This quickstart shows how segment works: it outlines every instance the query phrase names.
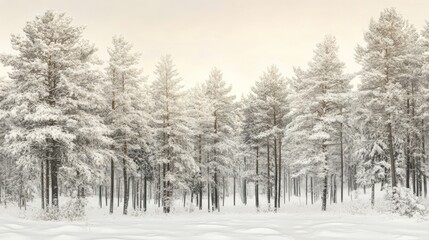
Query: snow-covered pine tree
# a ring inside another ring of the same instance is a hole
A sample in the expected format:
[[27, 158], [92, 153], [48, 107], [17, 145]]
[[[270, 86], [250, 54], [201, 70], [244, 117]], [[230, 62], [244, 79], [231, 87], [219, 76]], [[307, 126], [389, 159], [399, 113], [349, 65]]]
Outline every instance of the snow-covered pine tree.
[[267, 185], [268, 203], [270, 203], [271, 180], [270, 173], [271, 172], [269, 155], [270, 149], [269, 151], [271, 145], [273, 150], [272, 154], [274, 161], [274, 208], [277, 209], [280, 205], [281, 181], [281, 168], [282, 162], [280, 158], [281, 156], [281, 140], [283, 137], [283, 130], [285, 126], [285, 116], [288, 110], [287, 95], [287, 85], [285, 80], [276, 66], [272, 65], [263, 74], [252, 89], [252, 93], [255, 97], [255, 116], [257, 120], [259, 128], [256, 137], [260, 142], [266, 142], [267, 150]]
[[48, 11], [27, 23], [23, 30], [25, 35], [12, 35], [12, 46], [19, 54], [1, 56], [2, 63], [12, 68], [9, 76], [13, 83], [8, 94], [1, 105], [10, 128], [6, 133], [4, 146], [7, 154], [12, 158], [21, 169], [21, 173], [31, 178], [37, 177], [32, 170], [40, 169], [41, 162], [45, 160], [46, 176], [50, 175], [51, 184], [46, 184], [51, 190], [52, 206], [58, 209], [58, 179], [60, 175], [62, 183], [70, 183], [77, 189], [76, 184], [83, 185], [88, 183], [94, 173], [103, 166], [110, 153], [107, 146], [111, 143], [108, 137], [109, 131], [99, 114], [105, 106], [105, 99], [100, 91], [102, 87], [102, 76], [93, 67], [95, 48], [82, 38], [83, 27], [76, 27], [72, 25], [72, 19], [63, 14], [52, 11]]
[[196, 172], [199, 169], [193, 157], [193, 142], [190, 121], [185, 110], [186, 103], [184, 103], [185, 97], [183, 92], [181, 83], [182, 79], [180, 78], [170, 55], [166, 55], [161, 58], [156, 67], [155, 73], [156, 78], [152, 83], [152, 99], [154, 102], [154, 109], [153, 116], [156, 135], [155, 139], [157, 147], [156, 159], [159, 166], [162, 179], [162, 194], [163, 212], [170, 213], [174, 197], [173, 192], [175, 188], [183, 187], [185, 183], [184, 179]]
[[219, 211], [220, 210], [219, 199], [219, 175], [224, 176], [228, 173], [232, 158], [232, 150], [234, 146], [234, 142], [232, 138], [234, 131], [234, 121], [235, 121], [233, 100], [235, 99], [235, 96], [231, 95], [231, 86], [227, 86], [226, 82], [223, 79], [222, 73], [219, 69], [215, 68], [210, 73], [209, 78], [206, 82], [206, 91], [207, 96], [212, 103], [214, 111], [212, 113], [214, 120], [212, 126], [213, 134], [211, 147], [209, 164], [210, 172], [213, 172], [213, 177], [214, 183], [213, 190], [214, 198], [213, 207]]
[[[106, 70], [108, 86], [107, 93], [111, 107], [110, 113], [108, 117], [112, 132], [114, 143], [111, 147], [115, 152], [116, 159], [122, 159], [122, 163], [124, 190], [124, 205], [123, 214], [127, 214], [129, 190], [128, 180], [133, 174], [132, 170], [136, 169], [136, 161], [135, 157], [142, 156], [137, 152], [148, 151], [148, 144], [151, 139], [151, 131], [148, 125], [150, 118], [148, 111], [148, 104], [149, 100], [147, 97], [148, 93], [144, 87], [144, 77], [141, 76], [141, 70], [139, 66], [139, 60], [140, 54], [134, 53], [131, 44], [125, 41], [123, 37], [115, 36], [112, 41], [112, 47], [107, 50], [110, 57]], [[110, 213], [113, 213], [113, 202], [115, 162], [115, 158], [110, 158], [110, 195]]]
[[199, 169], [194, 178], [194, 190], [198, 197], [198, 206], [201, 211], [202, 209], [202, 202], [204, 186], [208, 186], [208, 178], [207, 174], [208, 162], [207, 153], [209, 152], [211, 144], [210, 140], [213, 136], [212, 125], [214, 121], [213, 111], [214, 111], [212, 103], [206, 94], [206, 87], [204, 84], [200, 84], [191, 89], [187, 95], [188, 101], [187, 101], [190, 120], [192, 118], [192, 132], [194, 140], [194, 157]]
[[338, 126], [342, 119], [342, 112], [345, 90], [349, 83], [350, 78], [343, 73], [344, 65], [338, 58], [338, 48], [335, 37], [331, 36], [326, 36], [324, 40], [315, 47], [313, 60], [309, 64], [309, 69], [305, 71], [298, 69], [295, 70], [296, 75], [292, 85], [293, 91], [290, 98], [291, 110], [290, 116], [291, 121], [286, 128], [285, 137], [292, 156], [296, 156], [295, 161], [296, 167], [302, 171], [312, 171], [317, 174], [322, 178], [323, 185], [322, 192], [322, 210], [325, 212], [328, 192], [329, 159], [333, 152], [338, 152]]
[[407, 62], [412, 60], [412, 55], [411, 46], [417, 43], [413, 39], [415, 35], [415, 29], [393, 8], [383, 10], [377, 20], [371, 19], [369, 26], [369, 30], [364, 34], [365, 46], [358, 46], [356, 50], [356, 60], [362, 67], [359, 76], [361, 80], [361, 84], [359, 88], [362, 98], [366, 99], [363, 107], [369, 109], [371, 114], [380, 121], [377, 123], [385, 126], [385, 130], [382, 140], [386, 139], [388, 148], [391, 173], [391, 187], [397, 187], [397, 160], [395, 156], [400, 151], [395, 146], [395, 139], [399, 140], [398, 136], [401, 129], [400, 124], [408, 114], [404, 104], [407, 100], [408, 92], [405, 85], [409, 85]]
[[419, 98], [418, 102], [420, 103], [417, 109], [419, 117], [420, 124], [420, 146], [421, 152], [420, 173], [423, 179], [421, 180], [422, 196], [427, 197], [428, 186], [427, 185], [427, 177], [429, 174], [429, 161], [427, 161], [425, 150], [426, 143], [425, 140], [427, 136], [426, 131], [426, 126], [428, 121], [429, 113], [429, 106], [428, 102], [429, 98], [429, 82], [425, 79], [428, 79], [429, 75], [429, 22], [427, 22], [422, 31], [421, 36], [419, 43], [422, 58], [421, 61], [421, 76], [420, 81], [419, 94], [416, 94]]
[[257, 111], [257, 104], [256, 97], [252, 93], [241, 99], [242, 123], [242, 130], [241, 134], [244, 144], [254, 151], [254, 156], [255, 161], [254, 166], [254, 174], [252, 178], [255, 184], [255, 205], [259, 210], [259, 184], [261, 180], [260, 173], [260, 157], [259, 159], [260, 153], [261, 142], [257, 136], [263, 130], [259, 128], [260, 124], [258, 124]]

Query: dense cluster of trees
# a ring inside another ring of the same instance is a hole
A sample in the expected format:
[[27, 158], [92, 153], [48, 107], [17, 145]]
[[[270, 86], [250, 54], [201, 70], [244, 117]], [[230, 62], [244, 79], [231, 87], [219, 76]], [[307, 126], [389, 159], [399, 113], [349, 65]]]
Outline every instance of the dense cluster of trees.
[[[248, 197], [253, 198], [257, 209], [263, 203], [275, 210], [292, 195], [301, 196], [301, 188], [308, 204], [321, 199], [322, 210], [326, 210], [328, 198], [334, 203], [344, 200], [344, 183], [349, 194], [358, 187], [371, 188], [371, 203], [374, 204], [375, 185], [411, 188], [416, 196], [427, 196], [426, 130], [429, 106], [429, 23], [420, 33], [393, 9], [385, 9], [377, 19], [372, 19], [364, 36], [365, 44], [356, 48], [356, 60], [363, 68], [356, 74], [345, 74], [345, 64], [338, 58], [338, 46], [334, 36], [327, 36], [315, 48], [313, 58], [305, 68], [296, 68], [293, 78], [285, 78], [274, 65], [267, 68], [248, 94], [236, 100], [218, 68], [213, 68], [206, 81], [190, 89], [184, 89], [180, 75], [169, 55], [160, 57], [152, 81], [148, 81], [142, 74], [138, 53], [134, 52], [133, 46], [121, 37], [113, 37], [108, 60], [104, 65], [96, 56], [96, 48], [82, 37], [83, 28], [73, 26], [71, 19], [64, 14], [48, 11], [25, 25], [23, 35], [12, 35], [11, 44], [17, 54], [0, 56], [1, 63], [10, 68], [9, 77], [0, 81], [0, 202], [16, 201], [21, 206], [37, 197], [41, 197], [41, 207], [47, 210], [59, 207], [60, 194], [76, 199], [97, 193], [103, 206], [102, 194], [111, 214], [122, 201], [123, 214], [127, 214], [130, 199], [133, 209], [146, 210], [148, 201], [152, 200], [167, 213], [171, 211], [174, 200], [183, 197], [183, 204], [190, 202], [201, 210], [205, 202], [209, 211], [219, 211], [227, 195], [232, 195], [235, 206], [238, 191], [244, 204], [248, 204]], [[359, 79], [358, 89], [353, 91], [350, 82], [354, 78]], [[260, 201], [260, 195], [266, 195], [266, 200]]]

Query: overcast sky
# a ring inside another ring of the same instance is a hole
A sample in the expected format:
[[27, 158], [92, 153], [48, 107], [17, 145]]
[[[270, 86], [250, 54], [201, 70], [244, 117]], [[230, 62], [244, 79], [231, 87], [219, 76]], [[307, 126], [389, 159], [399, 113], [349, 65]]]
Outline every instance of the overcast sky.
[[[277, 65], [286, 77], [292, 77], [294, 66], [305, 66], [311, 58], [314, 47], [327, 33], [336, 36], [340, 49], [340, 59], [346, 63], [348, 73], [359, 69], [354, 60], [354, 50], [357, 44], [363, 42], [363, 34], [367, 29], [371, 17], [378, 18], [380, 12], [386, 7], [393, 7], [420, 30], [429, 16], [429, 1], [425, 0], [358, 0], [354, 1], [348, 0], [309, 0], [281, 1], [269, 0], [261, 1], [242, 0], [238, 1], [230, 0], [169, 0], [144, 1], [132, 0], [0, 0], [0, 53], [11, 53], [10, 33], [21, 33], [25, 23], [49, 9], [65, 12], [74, 19], [75, 25], [86, 25], [84, 37], [97, 45], [99, 58], [107, 60], [106, 48], [110, 45], [111, 37], [116, 34], [122, 35], [135, 46], [135, 50], [142, 53], [141, 63], [145, 74], [152, 80], [155, 65], [161, 55], [171, 54], [179, 72], [186, 86], [192, 86], [196, 83], [206, 80], [211, 69], [215, 66], [222, 70], [225, 80], [233, 86], [234, 94], [245, 94], [271, 63]], [[0, 75], [6, 75], [5, 69], [0, 67]]]

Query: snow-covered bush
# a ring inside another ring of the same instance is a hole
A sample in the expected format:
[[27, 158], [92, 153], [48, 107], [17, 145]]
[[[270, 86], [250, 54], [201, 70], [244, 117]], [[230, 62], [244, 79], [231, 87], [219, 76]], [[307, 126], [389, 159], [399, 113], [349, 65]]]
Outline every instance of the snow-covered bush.
[[87, 204], [87, 200], [84, 198], [73, 198], [69, 200], [60, 208], [59, 208], [48, 206], [48, 210], [42, 210], [39, 214], [39, 218], [46, 221], [57, 221], [62, 219], [66, 219], [70, 221], [72, 221], [81, 220], [85, 215], [85, 208]]
[[63, 208], [61, 214], [62, 217], [71, 221], [80, 220], [85, 216], [85, 208], [87, 204], [87, 200], [84, 198], [73, 198], [68, 201], [67, 202]]
[[46, 212], [45, 210], [42, 210], [39, 215], [40, 219], [47, 221], [58, 221], [60, 218], [60, 213], [58, 208], [54, 207], [47, 206]]
[[420, 201], [418, 197], [414, 195], [410, 189], [402, 187], [397, 187], [393, 188], [387, 188], [386, 199], [390, 201], [392, 205], [390, 210], [395, 213], [397, 213], [403, 216], [413, 217], [420, 216], [425, 216], [428, 210]]

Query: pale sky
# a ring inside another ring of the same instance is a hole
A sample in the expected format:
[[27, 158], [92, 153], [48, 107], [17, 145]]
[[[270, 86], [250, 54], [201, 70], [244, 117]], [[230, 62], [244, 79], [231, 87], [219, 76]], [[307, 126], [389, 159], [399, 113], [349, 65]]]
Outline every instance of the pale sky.
[[[259, 78], [269, 65], [276, 64], [285, 77], [292, 77], [294, 65], [305, 67], [312, 56], [315, 45], [323, 39], [324, 35], [329, 34], [336, 36], [340, 49], [340, 59], [346, 63], [348, 73], [360, 69], [354, 60], [354, 50], [358, 43], [363, 43], [363, 34], [367, 29], [371, 17], [378, 18], [379, 14], [384, 8], [393, 7], [420, 30], [429, 16], [429, 0], [308, 0], [264, 0], [257, 1], [249, 0], [159, 0], [153, 1], [121, 0], [0, 0], [0, 53], [11, 53], [10, 33], [21, 33], [25, 23], [49, 9], [65, 12], [74, 19], [75, 25], [86, 25], [84, 36], [99, 48], [98, 55], [102, 60], [107, 60], [107, 47], [110, 46], [112, 36], [116, 34], [122, 35], [125, 39], [134, 44], [135, 50], [142, 53], [141, 66], [151, 81], [154, 77], [155, 65], [161, 55], [171, 54], [184, 83], [188, 87], [206, 80], [211, 69], [217, 67], [222, 70], [225, 81], [232, 84], [234, 93], [238, 95], [248, 92], [255, 81]], [[6, 75], [5, 69], [0, 66], [0, 75]]]

